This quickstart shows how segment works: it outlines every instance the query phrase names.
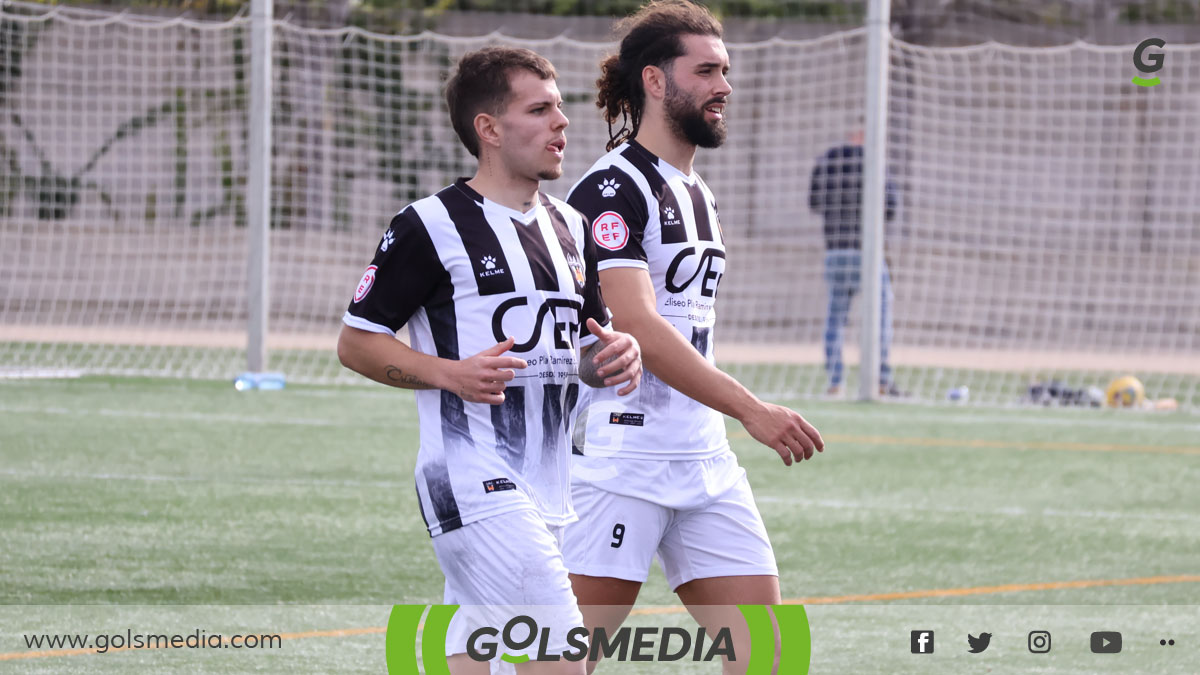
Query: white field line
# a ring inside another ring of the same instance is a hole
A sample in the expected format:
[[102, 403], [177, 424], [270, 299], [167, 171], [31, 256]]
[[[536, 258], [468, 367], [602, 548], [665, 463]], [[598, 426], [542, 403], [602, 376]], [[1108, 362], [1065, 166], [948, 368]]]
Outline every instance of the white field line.
[[[345, 420], [332, 420], [307, 418], [234, 415], [228, 414], [182, 412], [170, 412], [118, 409], [99, 409], [93, 410], [77, 408], [22, 406], [12, 406], [0, 405], [0, 414], [37, 415], [66, 415], [75, 417], [98, 416], [117, 418], [144, 419], [191, 422], [258, 425], [328, 427], [346, 426], [349, 422]], [[387, 427], [393, 429], [418, 429], [416, 422], [390, 420], [373, 426]]]
[[0, 368], [0, 381], [9, 380], [54, 379], [77, 379], [85, 376], [85, 371], [79, 369], [37, 368], [14, 369]]
[[388, 489], [413, 489], [412, 481], [376, 481], [313, 479], [260, 478], [221, 475], [199, 476], [177, 476], [145, 474], [97, 473], [74, 472], [34, 471], [0, 469], [0, 476], [17, 479], [70, 480], [191, 484], [217, 483], [226, 484], [270, 485], [312, 487], [336, 487], [359, 488], [370, 487]]
[[[1064, 426], [1086, 428], [1142, 429], [1167, 431], [1176, 430], [1200, 430], [1200, 423], [1180, 423], [1159, 417], [1164, 413], [1146, 413], [1151, 419], [1142, 418], [1143, 413], [1133, 411], [1120, 411], [1119, 417], [1106, 417], [1088, 418], [1082, 410], [1079, 416], [1072, 419], [1060, 417], [1042, 417], [1040, 410], [1031, 408], [1028, 415], [1012, 414], [931, 414], [919, 412], [907, 413], [880, 413], [872, 411], [819, 409], [805, 415], [811, 419], [836, 418], [901, 423], [911, 422], [934, 423], [949, 425], [975, 425], [989, 423], [1000, 423], [1036, 426]], [[804, 415], [803, 402], [793, 406]]]

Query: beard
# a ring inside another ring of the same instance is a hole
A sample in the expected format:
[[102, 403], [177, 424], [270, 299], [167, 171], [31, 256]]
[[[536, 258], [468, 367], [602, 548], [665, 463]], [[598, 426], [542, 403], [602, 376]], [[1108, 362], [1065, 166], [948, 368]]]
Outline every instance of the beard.
[[563, 175], [563, 169], [561, 163], [560, 165], [552, 169], [543, 170], [537, 174], [539, 179], [539, 180], [550, 181], [556, 180]]
[[724, 118], [711, 122], [705, 119], [705, 107], [722, 99], [712, 99], [699, 106], [681, 90], [677, 88], [672, 77], [668, 75], [665, 96], [665, 108], [669, 124], [676, 134], [693, 145], [709, 149], [719, 147], [725, 140], [727, 132]]

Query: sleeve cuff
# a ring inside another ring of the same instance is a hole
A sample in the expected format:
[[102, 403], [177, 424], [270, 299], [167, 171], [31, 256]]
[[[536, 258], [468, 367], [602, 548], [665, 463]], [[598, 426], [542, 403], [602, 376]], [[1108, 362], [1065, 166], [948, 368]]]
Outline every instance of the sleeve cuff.
[[602, 271], [607, 269], [624, 268], [632, 268], [641, 269], [649, 272], [648, 262], [634, 259], [619, 259], [613, 259], [598, 261], [597, 266], [597, 271]]
[[354, 315], [347, 311], [342, 318], [343, 323], [351, 327], [369, 332], [388, 334], [395, 338], [396, 332], [386, 326], [372, 322]]
[[[579, 348], [583, 349], [594, 344], [599, 340], [598, 336], [593, 335], [589, 333], [584, 336], [581, 332], [579, 343]], [[605, 321], [599, 322], [600, 326], [608, 330], [612, 330], [612, 316], [610, 310], [605, 309]]]
[[[579, 342], [580, 350], [584, 349], [598, 342], [599, 338], [594, 335], [589, 334], [585, 336], [581, 335]], [[604, 327], [608, 328], [610, 326], [606, 325]]]

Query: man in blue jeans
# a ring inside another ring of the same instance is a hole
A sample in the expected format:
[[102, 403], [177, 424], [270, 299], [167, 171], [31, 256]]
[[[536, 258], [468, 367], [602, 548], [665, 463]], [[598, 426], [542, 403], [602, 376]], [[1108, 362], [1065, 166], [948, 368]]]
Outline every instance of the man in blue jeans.
[[[810, 208], [823, 216], [826, 248], [824, 276], [828, 289], [828, 309], [824, 336], [825, 366], [829, 380], [828, 395], [840, 394], [843, 374], [842, 342], [852, 297], [860, 290], [861, 248], [861, 216], [860, 209], [863, 178], [863, 132], [857, 129], [851, 136], [848, 143], [830, 148], [817, 162], [811, 177], [809, 201]], [[894, 298], [887, 265], [885, 260], [881, 272], [880, 394], [900, 395], [892, 379], [889, 357], [889, 348], [892, 336], [891, 307]], [[889, 178], [886, 182], [885, 220], [891, 222], [897, 206], [896, 186]]]

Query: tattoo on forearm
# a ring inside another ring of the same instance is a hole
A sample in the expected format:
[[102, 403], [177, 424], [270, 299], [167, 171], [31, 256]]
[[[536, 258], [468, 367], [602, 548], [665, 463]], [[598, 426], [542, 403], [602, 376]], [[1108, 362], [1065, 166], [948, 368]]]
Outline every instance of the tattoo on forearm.
[[405, 373], [400, 369], [393, 365], [388, 365], [385, 370], [385, 374], [388, 380], [404, 384], [423, 386], [428, 386], [428, 384], [414, 375]]

